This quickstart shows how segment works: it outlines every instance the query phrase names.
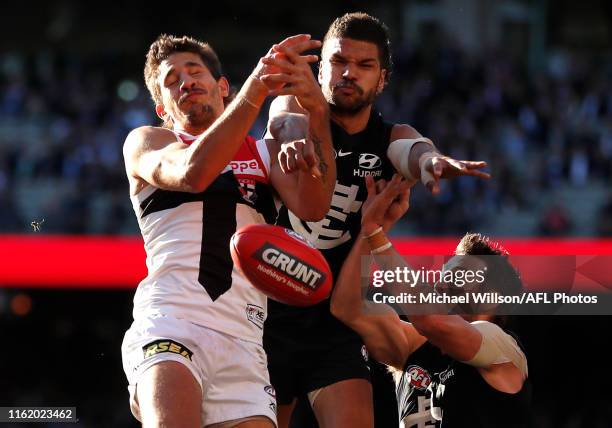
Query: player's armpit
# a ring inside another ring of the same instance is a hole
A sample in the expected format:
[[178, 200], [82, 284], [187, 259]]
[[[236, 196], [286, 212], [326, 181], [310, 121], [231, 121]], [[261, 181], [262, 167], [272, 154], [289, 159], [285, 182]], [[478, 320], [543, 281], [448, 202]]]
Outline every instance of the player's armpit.
[[167, 129], [147, 126], [135, 129], [127, 136], [123, 149], [127, 173], [134, 177], [139, 178], [156, 187], [167, 190], [192, 192], [196, 190], [189, 180], [187, 160], [187, 150], [189, 146], [179, 141], [174, 133]]

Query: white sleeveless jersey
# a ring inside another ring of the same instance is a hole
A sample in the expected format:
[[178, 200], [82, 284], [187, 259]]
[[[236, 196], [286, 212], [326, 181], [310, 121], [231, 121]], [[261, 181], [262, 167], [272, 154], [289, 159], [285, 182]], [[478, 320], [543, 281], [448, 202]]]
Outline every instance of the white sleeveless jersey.
[[[269, 185], [270, 158], [265, 142], [247, 138], [231, 162], [205, 191], [198, 194], [165, 190], [149, 185], [131, 198], [144, 241], [148, 274], [140, 283], [135, 295], [133, 315], [135, 320], [162, 315], [184, 319], [245, 340], [261, 343], [263, 324], [267, 315], [266, 297], [251, 285], [245, 277], [234, 268], [230, 253], [230, 238], [237, 229], [249, 224], [273, 222], [276, 215], [271, 189]], [[175, 130], [178, 140], [190, 144], [196, 137]]]

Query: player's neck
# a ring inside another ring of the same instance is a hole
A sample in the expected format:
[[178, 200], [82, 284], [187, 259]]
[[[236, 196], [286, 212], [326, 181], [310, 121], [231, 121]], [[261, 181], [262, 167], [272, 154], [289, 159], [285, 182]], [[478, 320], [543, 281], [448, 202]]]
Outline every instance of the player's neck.
[[197, 136], [205, 132], [208, 127], [198, 127], [190, 126], [190, 125], [186, 123], [187, 124], [179, 124], [174, 126], [175, 130], [184, 132], [193, 136]]
[[332, 110], [330, 115], [332, 120], [345, 130], [350, 135], [363, 131], [367, 126], [372, 108], [372, 105], [370, 105], [356, 113], [344, 113]]

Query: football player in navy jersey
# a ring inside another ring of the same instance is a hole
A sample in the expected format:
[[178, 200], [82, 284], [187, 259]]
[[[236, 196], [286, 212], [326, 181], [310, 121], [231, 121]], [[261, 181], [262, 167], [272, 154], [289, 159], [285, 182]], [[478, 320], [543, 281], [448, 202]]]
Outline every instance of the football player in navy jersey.
[[[386, 122], [373, 106], [376, 96], [382, 92], [391, 74], [391, 52], [388, 31], [378, 19], [363, 13], [350, 13], [336, 19], [327, 31], [323, 43], [318, 79], [330, 109], [332, 138], [336, 156], [337, 180], [330, 210], [322, 221], [314, 222], [302, 221], [287, 205], [280, 208], [278, 224], [295, 229], [322, 251], [336, 277], [359, 232], [362, 205], [367, 195], [364, 177], [391, 179], [395, 170], [412, 179], [420, 179], [431, 192], [438, 194], [440, 179], [465, 175], [486, 178], [484, 162], [459, 161], [440, 154], [432, 142], [409, 125]], [[366, 352], [360, 337], [331, 315], [328, 300], [309, 308], [296, 308], [271, 301], [264, 334], [264, 346], [267, 352], [271, 379], [277, 391], [279, 427], [287, 427], [297, 398], [307, 396], [319, 423], [323, 428], [348, 426], [370, 428], [373, 424], [372, 392]], [[300, 128], [291, 125], [294, 114], [304, 111], [294, 97], [277, 97], [271, 105], [268, 130], [278, 141], [291, 141], [301, 137], [295, 133]], [[279, 157], [282, 169], [289, 171], [297, 170], [310, 171], [316, 163], [317, 153], [309, 144], [294, 141], [284, 145]], [[281, 47], [276, 56], [265, 61], [289, 72], [293, 67], [285, 61]], [[274, 82], [285, 82], [285, 76], [269, 76], [265, 79]]]
[[[329, 208], [335, 177], [329, 125], [329, 110], [308, 64], [318, 58], [301, 52], [321, 46], [307, 35], [289, 37], [277, 45], [293, 68], [288, 72], [260, 61], [233, 101], [226, 106], [229, 89], [216, 54], [208, 44], [189, 37], [162, 35], [150, 46], [145, 67], [145, 79], [163, 126], [145, 126], [131, 131], [124, 145], [124, 156], [131, 198], [145, 244], [148, 274], [139, 285], [134, 300], [134, 322], [126, 334], [122, 346], [123, 365], [128, 379], [132, 412], [147, 427], [200, 427], [204, 426], [254, 428], [275, 426], [276, 414], [275, 393], [269, 382], [266, 357], [262, 347], [262, 331], [266, 313], [266, 297], [248, 283], [232, 262], [229, 248], [231, 235], [239, 228], [249, 224], [271, 222], [276, 214], [271, 188], [304, 219], [316, 220], [322, 218]], [[303, 172], [284, 174], [276, 161], [277, 143], [270, 141], [256, 141], [247, 135], [265, 99], [271, 93], [293, 94], [308, 114], [307, 128], [319, 155], [316, 176]], [[271, 74], [285, 77], [290, 85], [268, 81], [264, 78]]]
[[[409, 267], [386, 238], [385, 233], [408, 209], [410, 184], [397, 175], [387, 185], [383, 182], [377, 187], [372, 179], [368, 179], [368, 198], [365, 204], [360, 235], [345, 262], [336, 283], [331, 304], [332, 313], [360, 335], [375, 358], [389, 366], [395, 374], [400, 424], [404, 428], [417, 427], [515, 427], [529, 427], [531, 391], [525, 354], [515, 338], [495, 323], [494, 307], [475, 308], [476, 314], [467, 311], [466, 315], [447, 315], [450, 308], [432, 308], [428, 311], [415, 311], [417, 303], [407, 308], [410, 323], [401, 321], [395, 311], [383, 303], [375, 303], [362, 299], [361, 278], [362, 264], [375, 257], [380, 269], [393, 271], [397, 268]], [[465, 235], [456, 248], [454, 257], [445, 264], [445, 272], [469, 271], [484, 272], [484, 281], [477, 286], [499, 291], [498, 284], [503, 283], [505, 291], [519, 291], [522, 287], [519, 277], [499, 245], [478, 234], [469, 233]], [[404, 289], [400, 284], [392, 283], [388, 287]], [[459, 291], [469, 284], [460, 284]]]

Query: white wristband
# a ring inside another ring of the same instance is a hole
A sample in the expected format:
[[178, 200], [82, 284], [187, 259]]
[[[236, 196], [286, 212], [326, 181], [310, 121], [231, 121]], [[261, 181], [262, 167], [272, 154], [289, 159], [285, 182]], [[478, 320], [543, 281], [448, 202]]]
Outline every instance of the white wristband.
[[392, 243], [391, 242], [387, 242], [387, 243], [371, 251], [370, 253], [374, 255], [374, 254], [378, 254], [383, 252], [392, 247]]
[[411, 174], [409, 168], [409, 154], [414, 144], [422, 142], [429, 144], [434, 148], [435, 147], [432, 141], [428, 138], [420, 137], [422, 138], [410, 139], [399, 139], [391, 142], [387, 150], [387, 156], [397, 171], [406, 178], [412, 181], [416, 180]]

